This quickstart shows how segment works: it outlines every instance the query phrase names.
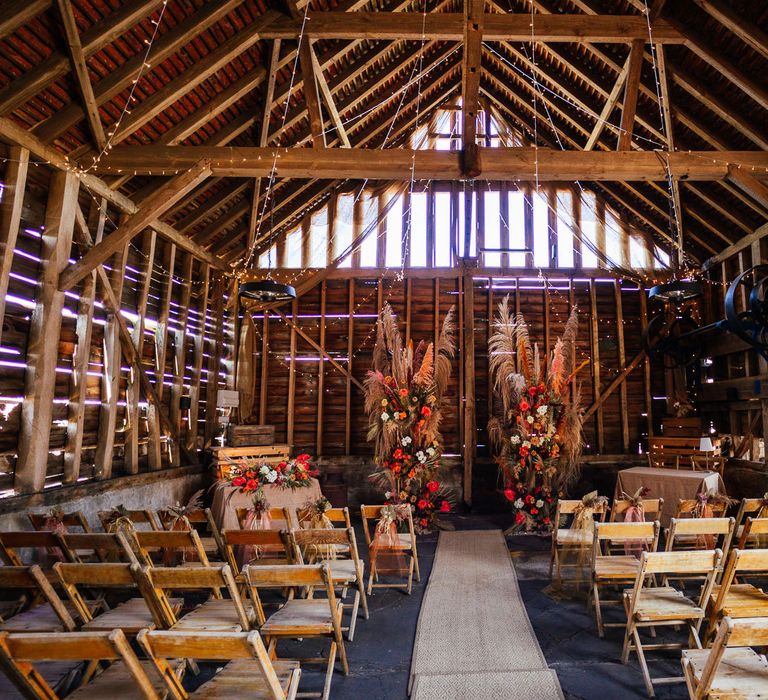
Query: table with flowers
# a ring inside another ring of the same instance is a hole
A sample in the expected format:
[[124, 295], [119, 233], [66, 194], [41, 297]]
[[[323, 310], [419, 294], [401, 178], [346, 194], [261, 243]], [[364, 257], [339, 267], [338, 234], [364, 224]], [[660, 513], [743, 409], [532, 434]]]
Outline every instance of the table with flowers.
[[[290, 513], [310, 505], [322, 497], [317, 471], [313, 470], [309, 463], [309, 455], [300, 455], [295, 458], [281, 463], [269, 465], [235, 465], [228, 470], [228, 478], [219, 479], [213, 486], [212, 516], [221, 530], [238, 529], [237, 508], [253, 508], [255, 498], [265, 500], [269, 508], [288, 508]], [[275, 526], [281, 525], [275, 520]]]

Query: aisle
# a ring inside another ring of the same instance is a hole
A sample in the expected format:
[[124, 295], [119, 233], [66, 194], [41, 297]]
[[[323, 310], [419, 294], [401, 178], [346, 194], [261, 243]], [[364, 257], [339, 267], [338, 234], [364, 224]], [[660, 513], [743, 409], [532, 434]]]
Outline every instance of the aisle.
[[482, 697], [492, 700], [562, 700], [563, 695], [555, 672], [548, 668], [525, 609], [505, 540], [500, 530], [441, 532], [433, 568], [420, 613], [412, 661], [410, 683], [412, 700], [459, 700], [470, 697]]

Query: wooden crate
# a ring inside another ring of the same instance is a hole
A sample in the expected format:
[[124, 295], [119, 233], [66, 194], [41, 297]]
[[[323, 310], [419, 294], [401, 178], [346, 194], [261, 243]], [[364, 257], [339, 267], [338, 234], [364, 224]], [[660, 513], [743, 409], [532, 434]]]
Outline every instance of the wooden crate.
[[212, 448], [211, 452], [213, 456], [213, 467], [217, 479], [232, 479], [231, 469], [235, 466], [240, 467], [244, 466], [257, 468], [264, 464], [275, 464], [290, 459], [291, 445], [282, 445], [239, 447], [226, 447]]
[[273, 445], [275, 441], [275, 427], [271, 425], [236, 425], [230, 424], [228, 428], [227, 439], [227, 445], [232, 447], [255, 446], [266, 446]]

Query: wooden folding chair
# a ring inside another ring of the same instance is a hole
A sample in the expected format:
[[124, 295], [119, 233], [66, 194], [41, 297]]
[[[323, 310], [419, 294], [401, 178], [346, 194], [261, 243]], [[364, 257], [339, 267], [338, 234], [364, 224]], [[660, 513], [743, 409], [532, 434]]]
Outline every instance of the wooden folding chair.
[[77, 630], [77, 624], [73, 618], [74, 610], [61, 599], [51, 583], [38, 565], [30, 566], [0, 566], [0, 590], [19, 592], [19, 598], [16, 602], [16, 612], [0, 623], [0, 630], [11, 632], [69, 632]]
[[[715, 582], [722, 556], [720, 549], [699, 551], [665, 552], [643, 552], [633, 589], [624, 591], [624, 605], [627, 617], [627, 623], [622, 654], [622, 663], [627, 664], [631, 650], [637, 654], [648, 696], [654, 697], [653, 684], [682, 682], [683, 677], [651, 678], [645, 656], [647, 650], [684, 648], [682, 644], [668, 643], [642, 644], [640, 630], [651, 627], [686, 625], [689, 631], [689, 644], [701, 648], [699, 629], [705, 616], [705, 608]], [[705, 580], [697, 600], [690, 599], [681, 591], [669, 585], [654, 587], [646, 585], [655, 575], [665, 578], [679, 578], [693, 575], [705, 576]]]
[[110, 533], [65, 533], [59, 536], [73, 556], [76, 563], [92, 563], [96, 562], [107, 563], [121, 563], [138, 564], [138, 560], [124, 532]]
[[754, 547], [765, 548], [765, 540], [768, 540], [768, 518], [754, 518], [748, 517], [741, 533], [738, 544], [739, 549], [747, 549], [750, 545]]
[[712, 518], [673, 518], [666, 532], [665, 552], [682, 551], [698, 549], [713, 549], [718, 548], [726, 554], [729, 550], [735, 529], [735, 518], [714, 517]]
[[[172, 700], [184, 700], [199, 698], [209, 700], [219, 698], [223, 700], [239, 697], [255, 697], [265, 700], [292, 700], [296, 697], [301, 673], [298, 662], [286, 660], [271, 660], [258, 632], [218, 632], [202, 631], [198, 632], [156, 631], [143, 630], [137, 637], [139, 643], [164, 680]], [[223, 661], [227, 664], [208, 681], [191, 693], [186, 690], [168, 660], [185, 658], [197, 661]]]
[[[352, 606], [344, 605], [351, 608], [351, 619], [348, 627], [342, 627], [342, 631], [347, 631], [347, 640], [353, 641], [359, 608], [361, 601], [365, 619], [369, 619], [369, 615], [364, 580], [364, 563], [360, 560], [353, 528], [344, 529], [312, 529], [294, 530], [290, 534], [296, 564], [314, 564], [325, 560], [329, 567], [334, 586], [342, 587], [342, 600], [348, 587], [356, 587]], [[329, 548], [333, 548], [334, 555], [340, 546], [350, 552], [352, 559], [343, 559], [327, 557], [325, 553]]]
[[[235, 575], [237, 583], [244, 582], [239, 562], [242, 561], [244, 566], [249, 563], [253, 565], [268, 565], [293, 564], [294, 560], [291, 544], [286, 531], [272, 530], [247, 530], [226, 530], [221, 533], [225, 549], [223, 553], [224, 558], [228, 563]], [[258, 554], [258, 558], [248, 561], [243, 560], [248, 552], [254, 552]]]
[[710, 649], [683, 650], [681, 661], [690, 699], [695, 700], [730, 698], [742, 700], [757, 700], [768, 697], [768, 662], [765, 656], [757, 654], [751, 647], [764, 647], [768, 645], [768, 617], [756, 617], [737, 619], [727, 617], [720, 623], [714, 643]]
[[[68, 531], [72, 528], [77, 528], [81, 529], [83, 533], [88, 533], [91, 531], [88, 523], [82, 511], [75, 511], [70, 513], [64, 513], [61, 517], [61, 522]], [[34, 530], [39, 531], [43, 531], [47, 529], [47, 524], [49, 520], [48, 514], [40, 513], [34, 513], [28, 512], [28, 517]]]
[[[190, 632], [203, 631], [247, 631], [253, 628], [256, 616], [253, 612], [246, 609], [228, 564], [207, 566], [187, 567], [142, 567], [141, 572], [141, 586], [152, 608], [160, 612], [159, 628]], [[210, 592], [210, 598], [182, 616], [178, 618], [178, 608], [168, 596], [168, 591], [193, 591], [206, 590]], [[223, 597], [222, 588], [230, 594], [228, 599]]]
[[[126, 510], [125, 514], [134, 526], [145, 526], [140, 529], [163, 530], [157, 518], [151, 510], [145, 509], [137, 510]], [[111, 531], [111, 520], [114, 515], [114, 511], [98, 511], [97, 515], [105, 532]]]
[[[415, 577], [417, 582], [421, 581], [416, 537], [412, 509], [408, 507], [406, 520], [408, 532], [398, 534], [399, 545], [403, 552], [410, 555], [412, 562], [409, 566], [409, 572], [412, 568], [415, 572]], [[381, 516], [382, 505], [371, 506], [366, 504], [360, 506], [364, 534], [369, 551], [373, 539], [369, 524], [371, 520], [378, 521]], [[372, 565], [369, 578], [368, 591], [369, 596], [373, 587], [401, 587], [401, 584], [373, 583], [377, 575]], [[406, 591], [410, 594], [412, 589], [412, 575], [409, 573]]]
[[[654, 498], [652, 499], [641, 499], [641, 503], [643, 508], [644, 518], [645, 522], [652, 522], [660, 519], [664, 503], [664, 498]], [[610, 511], [609, 522], [625, 522], [626, 512], [633, 503], [627, 499], [616, 499], [611, 506]]]
[[[38, 563], [47, 568], [56, 561], [74, 561], [74, 555], [67, 548], [59, 534], [51, 531], [10, 531], [8, 532], [0, 532], [0, 557], [5, 565], [18, 566], [23, 566], [30, 563]], [[32, 549], [34, 561], [25, 562], [20, 554], [21, 549]]]
[[[120, 592], [122, 598], [125, 593], [132, 594], [136, 592], [141, 581], [139, 566], [120, 563], [68, 564], [56, 563], [54, 570], [79, 616], [84, 622], [81, 629], [85, 631], [105, 631], [115, 629], [121, 629], [131, 637], [144, 627], [154, 628], [156, 624], [157, 612], [149, 606], [144, 597], [131, 597], [105, 612], [94, 616], [88, 599], [83, 595], [83, 591], [102, 591], [106, 593]], [[172, 604], [177, 610], [181, 608], [182, 600], [175, 600]]]
[[[0, 663], [13, 683], [25, 697], [58, 700], [60, 696], [50, 685], [36, 666], [41, 662], [86, 662], [87, 667], [84, 676], [85, 683], [65, 697], [76, 700], [106, 698], [126, 700], [163, 700], [165, 687], [163, 681], [158, 675], [152, 661], [139, 661], [122, 630], [116, 629], [108, 632], [82, 632], [49, 634], [33, 633], [10, 634], [0, 631]], [[99, 663], [111, 662], [107, 669], [99, 672]]]
[[624, 623], [604, 623], [601, 606], [611, 604], [621, 604], [622, 600], [601, 600], [600, 589], [605, 586], [630, 585], [634, 582], [640, 565], [640, 559], [633, 554], [612, 554], [612, 547], [627, 544], [640, 547], [647, 551], [655, 552], [658, 546], [660, 522], [619, 522], [597, 523], [595, 527], [592, 555], [592, 584], [591, 595], [598, 633], [602, 639], [606, 627], [624, 627]]
[[[325, 511], [324, 515], [331, 523], [339, 523], [341, 528], [348, 528], [352, 526], [348, 507], [338, 508], [332, 508]], [[312, 508], [305, 508], [295, 510], [298, 525], [303, 528], [311, 529], [310, 523], [313, 512]]]
[[[693, 518], [698, 502], [696, 499], [678, 499], [677, 510], [675, 515], [675, 519]], [[715, 518], [725, 517], [728, 506], [723, 502], [711, 503], [712, 513]]]
[[757, 518], [768, 517], [768, 510], [762, 498], [743, 498], [740, 503], [736, 516], [737, 529], [736, 538], [740, 541], [746, 521], [747, 517]]
[[[551, 580], [555, 571], [558, 583], [562, 582], [561, 570], [565, 568], [582, 568], [588, 559], [583, 563], [568, 564], [562, 561], [565, 551], [577, 552], [582, 551], [588, 552], [592, 545], [593, 532], [561, 527], [562, 517], [573, 516], [577, 509], [583, 505], [582, 500], [570, 500], [558, 499], [552, 534], [551, 554], [549, 569], [549, 576]], [[595, 509], [596, 522], [605, 522], [609, 504], [605, 503]]]
[[[211, 512], [210, 508], [206, 508], [187, 512], [184, 517], [193, 529], [201, 528], [198, 533], [203, 547], [209, 560], [218, 558], [223, 550], [223, 544], [220, 531]], [[179, 519], [169, 510], [159, 510], [157, 514], [162, 526], [166, 530], [179, 529], [178, 523]]]
[[[321, 694], [302, 693], [304, 697], [311, 696], [328, 700], [337, 652], [345, 675], [350, 673], [341, 628], [342, 610], [341, 601], [336, 600], [334, 585], [328, 563], [314, 565], [272, 566], [246, 566], [244, 571], [262, 635], [268, 642], [268, 649], [272, 658], [276, 658], [276, 647], [278, 640], [284, 638], [301, 639], [314, 637], [330, 639], [329, 658], [319, 657], [295, 659], [303, 663], [327, 663], [324, 687]], [[312, 588], [323, 589], [327, 595], [325, 599], [312, 598], [298, 599], [291, 596], [284, 605], [267, 618], [264, 614], [259, 592], [262, 588]]]
[[768, 575], [768, 549], [733, 549], [728, 557], [720, 584], [714, 586], [707, 606], [708, 618], [708, 635], [712, 636], [717, 625], [722, 617], [741, 618], [759, 616], [768, 616], [768, 595], [760, 588], [746, 582], [738, 583], [738, 577]]
[[[193, 528], [192, 530], [155, 531], [135, 531], [125, 534], [125, 542], [132, 541], [138, 558], [142, 564], [150, 567], [159, 564], [163, 566], [181, 565], [186, 566], [211, 566], [198, 534]], [[152, 558], [153, 553], [161, 561], [157, 562]], [[190, 560], [186, 561], [185, 556], [190, 556]]]

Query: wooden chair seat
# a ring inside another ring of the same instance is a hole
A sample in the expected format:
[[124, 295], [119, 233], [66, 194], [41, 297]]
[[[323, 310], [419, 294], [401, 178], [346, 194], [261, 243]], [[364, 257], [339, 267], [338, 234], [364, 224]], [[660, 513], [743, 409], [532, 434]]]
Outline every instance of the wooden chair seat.
[[[206, 700], [216, 698], [242, 698], [246, 700], [273, 700], [273, 694], [264, 686], [263, 673], [259, 666], [249, 659], [237, 659], [231, 661], [218, 673], [211, 679], [189, 695], [196, 700]], [[293, 674], [300, 666], [299, 661], [287, 660], [273, 660], [272, 665], [283, 690], [288, 696]]]
[[[322, 635], [328, 635], [333, 633], [333, 621], [328, 601], [315, 599], [293, 599], [286, 602], [284, 606], [270, 616], [259, 630], [263, 636], [299, 636], [303, 634]], [[341, 615], [341, 601], [338, 601], [339, 615]]]
[[[357, 578], [356, 562], [351, 559], [337, 559], [328, 561], [332, 579], [335, 582], [355, 581]], [[364, 563], [360, 561], [362, 570], [364, 571]]]
[[[212, 599], [200, 605], [185, 615], [170, 628], [174, 631], [198, 631], [221, 632], [235, 632], [248, 631], [243, 629], [235, 608], [230, 600], [222, 599]], [[246, 612], [250, 619], [255, 619], [252, 611], [246, 608]]]
[[[729, 587], [720, 615], [735, 618], [768, 616], [768, 595], [761, 589], [749, 584], [734, 584]], [[715, 605], [720, 589], [720, 585], [715, 585], [709, 600], [710, 605]]]
[[[704, 610], [698, 606], [681, 592], [672, 587], [667, 586], [655, 588], [645, 588], [635, 610], [635, 619], [642, 622], [658, 620], [666, 620], [677, 617], [683, 619], [704, 618]], [[633, 591], [629, 590], [624, 592], [626, 597], [630, 597]]]
[[[145, 696], [134, 680], [133, 676], [123, 661], [117, 661], [97, 676], [89, 683], [68, 694], [67, 698], [78, 700], [114, 700], [118, 698], [122, 700], [144, 700]], [[154, 688], [160, 697], [165, 696], [167, 690], [164, 681], [160, 678], [154, 665], [151, 661], [139, 661], [143, 671], [151, 681]]]
[[594, 574], [597, 579], [617, 579], [633, 581], [639, 568], [640, 560], [631, 555], [619, 555], [617, 556], [601, 556], [596, 558], [594, 565]]
[[[760, 699], [768, 697], [768, 661], [750, 648], [725, 648], [707, 697], [713, 699], [737, 698], [741, 700]], [[694, 649], [682, 651], [683, 659], [689, 661], [692, 674], [697, 682], [701, 681], [704, 668], [711, 650], [707, 649]]]
[[[156, 625], [153, 615], [144, 598], [133, 598], [98, 616], [91, 621], [83, 624], [82, 631], [110, 631], [114, 629], [121, 629], [128, 636], [134, 635], [144, 628], [155, 629]], [[183, 604], [183, 599], [172, 599], [171, 604], [178, 612]]]
[[[4, 622], [0, 623], [0, 630], [11, 632], [62, 632], [66, 631], [58, 615], [49, 603], [44, 603], [16, 615]], [[71, 616], [77, 621], [78, 615], [75, 606], [68, 601], [63, 604]]]

